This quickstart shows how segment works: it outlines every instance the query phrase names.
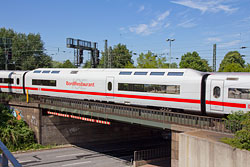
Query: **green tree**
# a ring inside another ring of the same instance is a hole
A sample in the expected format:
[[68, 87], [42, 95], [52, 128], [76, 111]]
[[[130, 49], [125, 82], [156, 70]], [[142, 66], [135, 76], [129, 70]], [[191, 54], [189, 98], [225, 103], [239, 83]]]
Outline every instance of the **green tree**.
[[145, 53], [141, 53], [137, 59], [137, 68], [168, 68], [169, 66], [170, 65], [166, 63], [166, 59], [164, 56], [163, 58], [153, 54], [152, 52], [148, 51], [148, 53], [144, 54]]
[[248, 69], [243, 68], [239, 63], [229, 63], [231, 64], [226, 64], [223, 68], [223, 72], [243, 72], [247, 70]]
[[181, 60], [179, 64], [180, 68], [189, 68], [205, 72], [212, 71], [211, 67], [208, 64], [207, 60], [203, 59], [202, 60], [198, 53], [194, 51], [193, 53], [189, 52], [185, 54], [181, 57]]
[[58, 61], [52, 61], [52, 68], [60, 68], [62, 65], [62, 63]]
[[[130, 66], [134, 63], [132, 59], [132, 52], [127, 49], [126, 45], [120, 44], [120, 42], [117, 46], [116, 44], [112, 49], [111, 46], [108, 50], [108, 51], [110, 54], [111, 64], [111, 68], [124, 68], [128, 66]], [[104, 68], [108, 67], [108, 53], [102, 52], [102, 56], [100, 61], [100, 65], [98, 67]]]
[[[35, 68], [47, 67], [52, 67], [52, 58], [44, 53], [44, 49], [43, 42], [42, 42], [40, 34], [33, 34], [31, 33], [27, 35], [23, 33], [19, 33], [15, 32], [11, 29], [0, 28], [0, 38], [10, 38], [12, 42], [12, 46], [8, 47], [9, 53], [11, 50], [12, 54], [12, 58], [13, 59], [9, 60], [8, 59], [9, 63], [8, 69], [27, 70], [31, 70]], [[0, 40], [0, 69], [4, 69], [5, 63], [5, 49], [4, 42]]]
[[173, 62], [175, 63], [171, 63], [171, 68], [178, 68], [178, 67], [177, 63]]
[[245, 71], [245, 62], [242, 56], [238, 51], [231, 51], [227, 53], [222, 61], [220, 65], [219, 72], [240, 72]]
[[60, 68], [76, 68], [76, 66], [69, 60], [68, 60], [64, 61], [64, 62]]
[[124, 68], [137, 68], [134, 66], [135, 65], [130, 62], [128, 62], [125, 66]]
[[84, 65], [83, 68], [91, 68], [91, 61], [87, 60]]
[[244, 72], [250, 72], [250, 64], [248, 62], [245, 66]]
[[63, 63], [56, 61], [54, 61], [52, 62], [53, 68], [76, 68], [75, 64], [74, 66], [73, 63], [69, 60], [64, 61]]

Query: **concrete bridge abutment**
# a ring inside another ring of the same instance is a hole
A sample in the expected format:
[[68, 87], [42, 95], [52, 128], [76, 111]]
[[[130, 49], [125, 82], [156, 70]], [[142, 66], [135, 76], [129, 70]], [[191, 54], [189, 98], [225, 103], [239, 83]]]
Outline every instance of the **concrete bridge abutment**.
[[9, 106], [17, 113], [18, 113], [34, 132], [38, 143], [44, 145], [50, 145], [48, 144], [57, 145], [69, 144], [80, 145], [85, 145], [89, 143], [99, 143], [113, 141], [125, 141], [130, 140], [134, 138], [137, 139], [141, 138], [157, 136], [161, 133], [161, 129], [156, 129], [150, 128], [136, 124], [125, 123], [114, 121], [111, 122], [111, 125], [107, 125], [89, 122], [84, 121], [70, 118], [66, 118], [52, 115], [47, 115], [47, 109], [43, 109], [39, 107], [39, 104], [33, 103], [26, 104], [28, 103], [22, 102], [24, 103], [10, 103]]

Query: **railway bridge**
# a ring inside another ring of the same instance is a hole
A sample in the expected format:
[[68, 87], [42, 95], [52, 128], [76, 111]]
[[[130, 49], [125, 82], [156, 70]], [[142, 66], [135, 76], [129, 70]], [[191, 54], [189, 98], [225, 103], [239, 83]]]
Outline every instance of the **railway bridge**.
[[[162, 129], [166, 131], [167, 137], [171, 137], [171, 153], [167, 154], [171, 156], [171, 166], [179, 166], [174, 164], [178, 164], [179, 133], [189, 131], [193, 131], [201, 129], [211, 131], [220, 132], [226, 134], [232, 133], [232, 126], [228, 126], [228, 122], [224, 122], [223, 119], [204, 116], [186, 114], [184, 113], [176, 113], [166, 110], [162, 110], [150, 109], [133, 106], [90, 101], [41, 96], [30, 96], [28, 103], [26, 99], [23, 95], [13, 95], [12, 99], [7, 101], [2, 98], [2, 102], [8, 103], [14, 110], [17, 117], [23, 117], [23, 118], [35, 132], [38, 142], [42, 144], [64, 144], [68, 142], [75, 142], [80, 139], [85, 140], [86, 138], [86, 133], [88, 136], [89, 129], [82, 129], [80, 122], [82, 122], [91, 126], [94, 124], [100, 126], [114, 127], [114, 129], [118, 129], [118, 122], [127, 126], [132, 125], [140, 126], [138, 131], [133, 131], [133, 127], [131, 133], [124, 133], [120, 136], [112, 135], [108, 137], [115, 138], [137, 135], [139, 130], [141, 134], [146, 127], [152, 127], [158, 129]], [[79, 131], [79, 129], [85, 133], [85, 137], [76, 136], [73, 140], [74, 132]], [[76, 123], [72, 123], [72, 119], [79, 121]], [[60, 122], [64, 122], [63, 126]], [[93, 130], [96, 127], [92, 127]], [[93, 140], [88, 141], [92, 142]]]

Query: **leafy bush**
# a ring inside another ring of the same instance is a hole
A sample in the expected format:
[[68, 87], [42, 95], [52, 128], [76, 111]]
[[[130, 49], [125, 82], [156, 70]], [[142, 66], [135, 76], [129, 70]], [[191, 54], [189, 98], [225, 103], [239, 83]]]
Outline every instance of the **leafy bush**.
[[3, 102], [11, 100], [13, 97], [13, 96], [7, 93], [0, 93], [0, 98], [2, 102], [3, 100]]
[[237, 131], [236, 132], [234, 138], [225, 138], [221, 140], [226, 143], [232, 145], [230, 146], [236, 147], [241, 149], [245, 149], [250, 151], [250, 112], [248, 112], [244, 114], [241, 113], [243, 112], [240, 112], [236, 113], [229, 115], [228, 120], [231, 120], [240, 121], [241, 125], [241, 129]]
[[10, 151], [24, 150], [41, 147], [40, 145], [36, 143], [34, 133], [23, 120], [17, 120], [11, 113], [11, 111], [2, 105], [0, 105], [0, 139], [6, 146]]
[[228, 118], [226, 119], [224, 119], [224, 120], [226, 124], [226, 128], [230, 130], [235, 133], [237, 131], [242, 129], [242, 120], [243, 122], [246, 118], [246, 114], [242, 111], [237, 111], [239, 112], [234, 112], [226, 117]]

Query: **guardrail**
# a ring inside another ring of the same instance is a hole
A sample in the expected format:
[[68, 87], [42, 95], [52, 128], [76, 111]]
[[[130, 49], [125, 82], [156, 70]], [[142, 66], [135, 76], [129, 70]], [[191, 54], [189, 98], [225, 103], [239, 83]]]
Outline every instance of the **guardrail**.
[[2, 151], [2, 155], [0, 157], [0, 163], [1, 167], [8, 167], [8, 161], [10, 161], [14, 167], [22, 167], [22, 166], [11, 153], [1, 141], [0, 142], [0, 148]]
[[[242, 127], [240, 124], [234, 121], [224, 120], [220, 118], [209, 117], [207, 116], [193, 115], [182, 113], [178, 113], [165, 110], [148, 109], [146, 108], [130, 106], [116, 104], [104, 103], [91, 101], [87, 101], [75, 99], [60, 98], [56, 97], [40, 96], [36, 96], [32, 95], [34, 96], [30, 96], [30, 102], [32, 102], [54, 106], [69, 108], [94, 112], [105, 114], [116, 115], [131, 118], [141, 119], [151, 121], [169, 124], [175, 124], [182, 125], [202, 129], [209, 130], [226, 133], [233, 133]], [[14, 93], [14, 98], [18, 100], [24, 100], [26, 98]]]
[[39, 101], [39, 103], [61, 107], [72, 108], [82, 110], [87, 110], [89, 111], [121, 116], [146, 120], [163, 123], [175, 124], [187, 126], [197, 128], [227, 133], [233, 133], [238, 130], [241, 126], [237, 123], [232, 121], [226, 120], [219, 118], [209, 117], [207, 116], [193, 115], [162, 110], [149, 109], [137, 107], [114, 104], [104, 103], [98, 102], [86, 101], [74, 99], [66, 99], [51, 97], [44, 97], [33, 97], [33, 101]]
[[134, 161], [149, 160], [151, 160], [161, 158], [166, 158], [171, 156], [170, 153], [171, 150], [169, 148], [165, 147], [160, 147], [162, 148], [157, 148], [145, 150], [135, 151], [134, 154]]

